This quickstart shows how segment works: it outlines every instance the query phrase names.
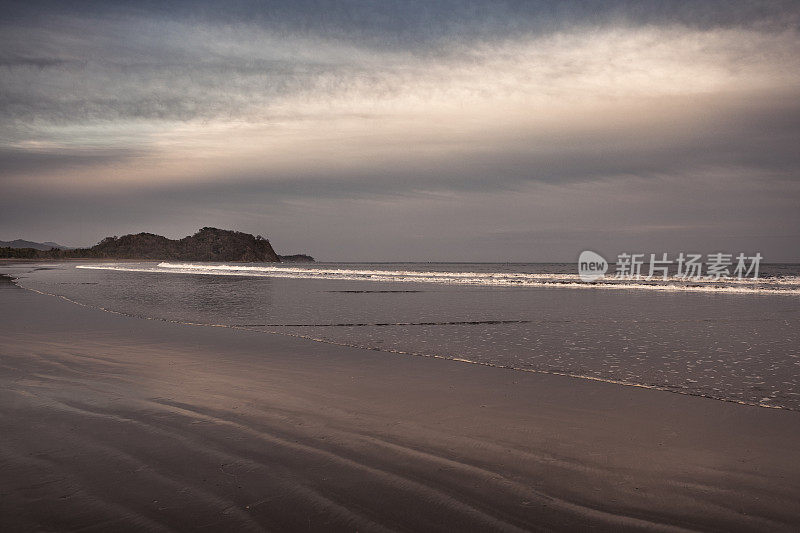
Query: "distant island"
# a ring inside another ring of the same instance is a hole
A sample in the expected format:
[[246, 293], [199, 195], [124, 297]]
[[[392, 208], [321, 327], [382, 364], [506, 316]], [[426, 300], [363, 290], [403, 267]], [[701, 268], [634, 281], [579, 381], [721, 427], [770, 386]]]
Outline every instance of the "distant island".
[[[91, 248], [68, 249], [54, 246], [49, 249], [38, 247], [0, 247], [0, 258], [39, 259], [115, 259], [170, 260], [236, 262], [314, 262], [313, 257], [303, 254], [278, 256], [267, 239], [242, 232], [205, 227], [193, 235], [176, 240], [149, 233], [130, 234], [119, 237], [107, 237]], [[30, 242], [17, 240], [12, 243]]]
[[279, 257], [281, 262], [315, 262], [314, 258], [308, 255], [304, 254], [295, 254], [291, 255], [280, 255]]

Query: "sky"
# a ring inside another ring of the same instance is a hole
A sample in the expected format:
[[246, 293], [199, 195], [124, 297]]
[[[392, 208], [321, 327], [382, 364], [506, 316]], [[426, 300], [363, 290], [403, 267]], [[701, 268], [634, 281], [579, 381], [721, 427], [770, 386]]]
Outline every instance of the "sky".
[[486, 2], [482, 1], [88, 2], [0, 2], [0, 241], [19, 238], [78, 246], [92, 245], [104, 237], [144, 231], [179, 239], [209, 225], [266, 236], [279, 253], [306, 253], [331, 261], [575, 261], [582, 250], [594, 250], [611, 257], [622, 252], [760, 252], [767, 262], [800, 261], [800, 3], [739, 1], [595, 1]]

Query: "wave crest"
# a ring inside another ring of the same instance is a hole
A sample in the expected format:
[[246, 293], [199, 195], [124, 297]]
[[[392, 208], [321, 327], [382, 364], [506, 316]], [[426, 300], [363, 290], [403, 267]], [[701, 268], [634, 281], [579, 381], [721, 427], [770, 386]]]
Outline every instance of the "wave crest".
[[594, 289], [614, 289], [765, 294], [800, 294], [800, 276], [789, 276], [780, 278], [744, 279], [696, 279], [687, 280], [673, 277], [666, 280], [625, 280], [613, 278], [605, 278], [589, 283], [581, 281], [577, 274], [502, 272], [460, 272], [364, 269], [313, 267], [292, 267], [278, 266], [181, 263], [162, 262], [157, 265], [149, 266], [113, 263], [80, 265], [76, 268], [138, 272], [210, 275], [289, 278], [298, 279], [318, 279], [387, 282], [409, 282], [506, 287], [552, 287]]

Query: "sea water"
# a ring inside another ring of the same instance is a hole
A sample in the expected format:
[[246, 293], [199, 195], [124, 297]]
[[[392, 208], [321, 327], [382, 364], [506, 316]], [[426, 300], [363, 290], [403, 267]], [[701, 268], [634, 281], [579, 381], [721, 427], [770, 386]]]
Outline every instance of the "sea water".
[[421, 355], [527, 371], [545, 372], [662, 389], [763, 406], [800, 409], [800, 265], [763, 265], [759, 280], [606, 280], [590, 284], [580, 282], [574, 264], [361, 263], [269, 264], [218, 264], [167, 262], [56, 263], [10, 268], [22, 287], [64, 297], [78, 303], [132, 316], [248, 329], [376, 350], [376, 356]]

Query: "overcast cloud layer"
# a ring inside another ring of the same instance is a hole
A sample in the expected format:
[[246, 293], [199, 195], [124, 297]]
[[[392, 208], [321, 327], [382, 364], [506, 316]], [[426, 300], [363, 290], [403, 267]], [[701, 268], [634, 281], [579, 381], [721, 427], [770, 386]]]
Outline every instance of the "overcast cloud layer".
[[585, 248], [605, 253], [667, 251], [756, 252], [773, 261], [800, 260], [800, 9], [795, 2], [397, 2], [248, 2], [222, 3], [5, 2], [0, 36], [0, 239], [54, 240], [69, 245], [90, 245], [107, 235], [149, 231], [179, 238], [207, 225], [263, 234], [282, 252], [307, 252], [327, 260], [572, 261]]

